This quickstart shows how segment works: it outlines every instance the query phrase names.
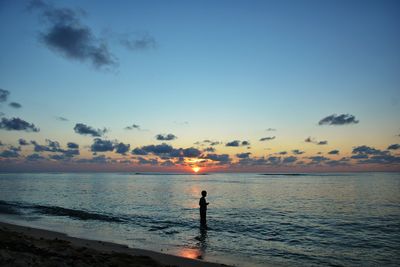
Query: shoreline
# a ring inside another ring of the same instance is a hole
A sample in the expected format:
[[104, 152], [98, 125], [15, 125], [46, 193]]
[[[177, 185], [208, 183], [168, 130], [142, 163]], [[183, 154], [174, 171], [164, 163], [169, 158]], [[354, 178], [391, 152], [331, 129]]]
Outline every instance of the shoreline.
[[61, 260], [71, 264], [66, 266], [129, 266], [170, 266], [185, 267], [189, 266], [200, 267], [219, 267], [224, 266], [228, 267], [230, 265], [208, 262], [166, 254], [154, 251], [127, 247], [129, 246], [109, 242], [72, 237], [63, 233], [35, 228], [2, 222], [0, 222], [0, 262], [2, 266], [22, 266], [26, 265], [35, 266], [45, 266], [48, 264], [53, 266]]

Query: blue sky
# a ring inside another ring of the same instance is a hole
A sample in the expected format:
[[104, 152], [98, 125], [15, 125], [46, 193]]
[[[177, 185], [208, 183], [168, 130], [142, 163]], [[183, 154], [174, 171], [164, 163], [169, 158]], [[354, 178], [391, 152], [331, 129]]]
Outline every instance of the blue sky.
[[[9, 92], [7, 100], [0, 104], [4, 119], [20, 118], [40, 128], [40, 132], [31, 132], [0, 129], [3, 152], [17, 146], [19, 137], [45, 145], [47, 139], [60, 142], [61, 148], [71, 141], [80, 144], [80, 155], [57, 162], [49, 157], [51, 153], [37, 153], [45, 158], [34, 162], [34, 167], [52, 165], [79, 165], [76, 161], [102, 155], [108, 160], [117, 159], [132, 162], [127, 168], [141, 168], [136, 155], [129, 153], [121, 156], [112, 151], [92, 155], [93, 136], [76, 133], [73, 127], [79, 122], [97, 129], [105, 127], [109, 130], [101, 139], [130, 144], [130, 148], [162, 143], [155, 139], [155, 135], [172, 133], [179, 138], [166, 142], [175, 148], [195, 148], [200, 150], [197, 164], [205, 167], [217, 162], [205, 162], [208, 154], [195, 142], [205, 140], [215, 140], [221, 142], [213, 153], [219, 155], [228, 154], [232, 160], [223, 168], [268, 170], [272, 169], [295, 170], [300, 167], [312, 170], [349, 169], [399, 169], [398, 149], [387, 149], [390, 145], [399, 143], [400, 79], [400, 40], [399, 19], [400, 4], [396, 1], [130, 1], [33, 1], [13, 1], [2, 0], [0, 4], [0, 32], [3, 37], [0, 46], [0, 88]], [[95, 65], [91, 56], [66, 56], [66, 45], [80, 45], [64, 36], [67, 43], [52, 43], [47, 38], [61, 21], [59, 10], [73, 13], [72, 28], [89, 30], [91, 48], [106, 47], [110, 62]], [[355, 148], [360, 146], [377, 149], [390, 159], [372, 161], [379, 165], [358, 162], [351, 158]], [[36, 152], [32, 144], [19, 149], [18, 157], [3, 157], [2, 166], [26, 166], [26, 156]], [[339, 125], [317, 125], [320, 120], [332, 114], [354, 116], [356, 122]], [[252, 160], [263, 159], [262, 164], [241, 166], [235, 154], [248, 152]], [[295, 160], [301, 164], [280, 164], [295, 148], [306, 152]], [[235, 140], [248, 140], [251, 146], [227, 147], [226, 143]], [[180, 169], [194, 165], [185, 159], [170, 166]], [[286, 150], [286, 155], [278, 154], [282, 161], [275, 165], [266, 159]], [[151, 154], [145, 156], [157, 158], [157, 163], [147, 167], [158, 167], [167, 156]], [[310, 165], [310, 158], [317, 155], [329, 158]], [[125, 126], [139, 124], [142, 130], [124, 130]], [[328, 159], [339, 161], [344, 158], [340, 165], [324, 164]], [[19, 103], [23, 106], [17, 109], [9, 106], [10, 101]], [[274, 140], [260, 142], [259, 138], [276, 136]], [[341, 151], [333, 158], [328, 152], [333, 150]], [[315, 145], [320, 141], [328, 140], [327, 145]], [[68, 121], [57, 121], [58, 116], [66, 117]], [[312, 137], [315, 142], [303, 142], [308, 137]], [[269, 127], [277, 130], [268, 132]]]

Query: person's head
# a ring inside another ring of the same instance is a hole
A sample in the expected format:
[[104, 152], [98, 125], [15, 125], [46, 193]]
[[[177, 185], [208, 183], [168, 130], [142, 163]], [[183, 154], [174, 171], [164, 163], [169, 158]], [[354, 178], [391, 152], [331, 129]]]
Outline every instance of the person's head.
[[203, 190], [201, 193], [202, 196], [205, 197], [207, 196], [207, 191]]

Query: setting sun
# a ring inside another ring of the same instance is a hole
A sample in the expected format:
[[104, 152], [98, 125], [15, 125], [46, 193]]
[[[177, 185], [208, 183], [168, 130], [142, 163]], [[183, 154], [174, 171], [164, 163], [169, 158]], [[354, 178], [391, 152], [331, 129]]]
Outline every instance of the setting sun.
[[196, 173], [200, 171], [200, 167], [195, 166], [197, 167], [192, 167], [192, 170]]

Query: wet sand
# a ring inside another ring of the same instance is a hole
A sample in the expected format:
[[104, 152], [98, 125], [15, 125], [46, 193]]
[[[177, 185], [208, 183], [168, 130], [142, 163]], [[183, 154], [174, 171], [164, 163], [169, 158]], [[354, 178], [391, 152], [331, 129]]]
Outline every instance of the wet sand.
[[219, 267], [228, 265], [212, 263], [175, 256], [146, 250], [130, 248], [126, 246], [108, 242], [98, 241], [71, 237], [61, 233], [16, 225], [0, 222], [0, 266], [44, 266], [108, 266], [112, 267], [123, 266], [133, 266], [138, 267], [147, 266], [154, 267], [169, 266], [186, 267], [184, 266], [205, 267]]

